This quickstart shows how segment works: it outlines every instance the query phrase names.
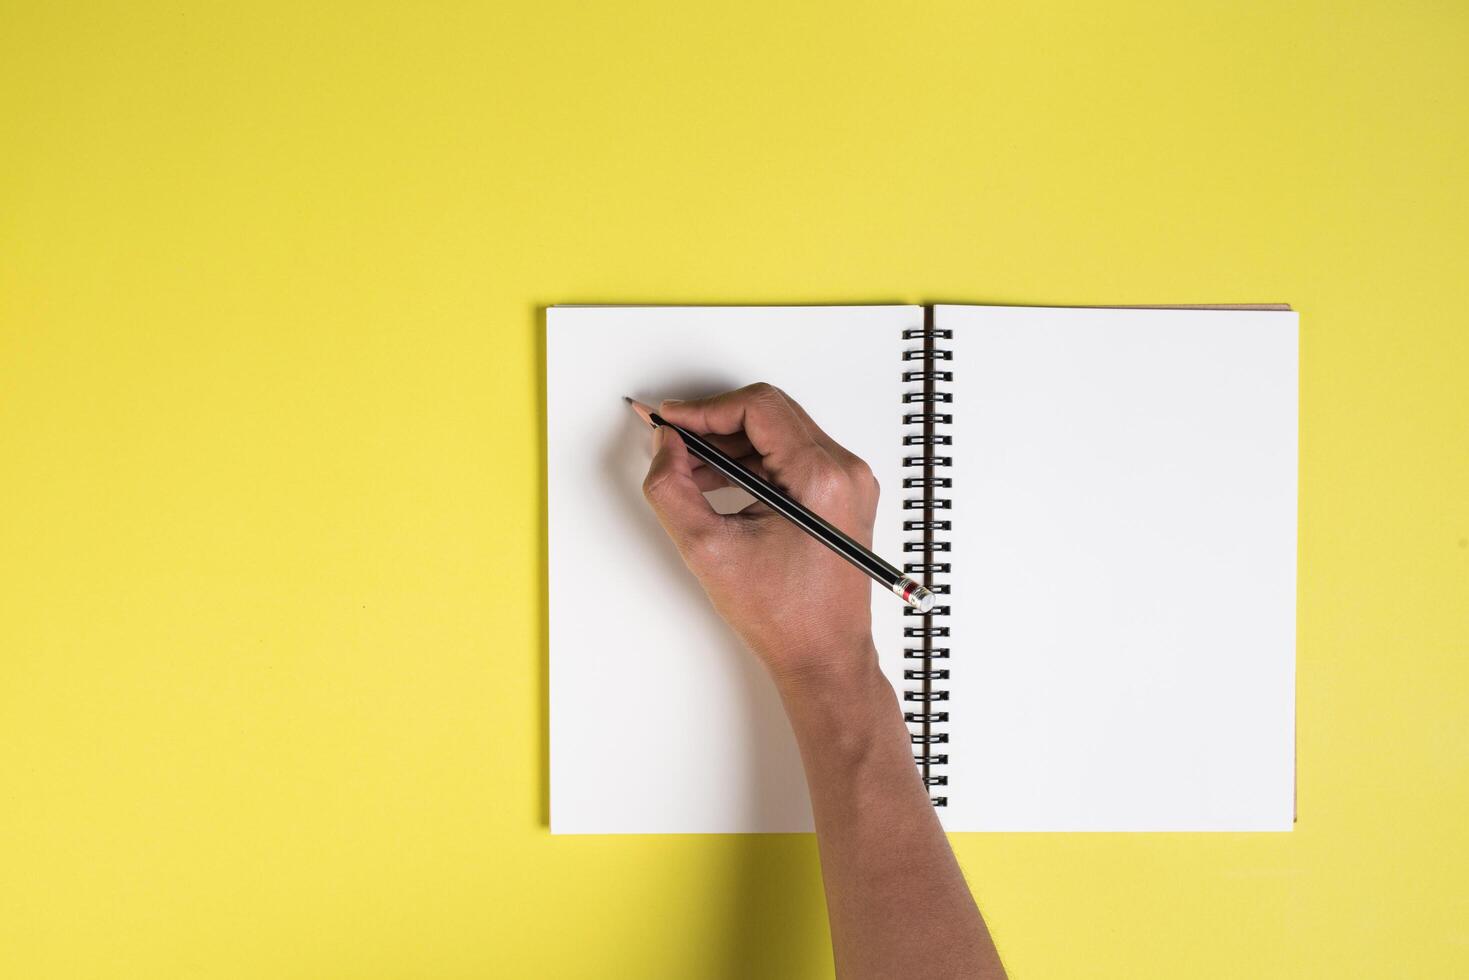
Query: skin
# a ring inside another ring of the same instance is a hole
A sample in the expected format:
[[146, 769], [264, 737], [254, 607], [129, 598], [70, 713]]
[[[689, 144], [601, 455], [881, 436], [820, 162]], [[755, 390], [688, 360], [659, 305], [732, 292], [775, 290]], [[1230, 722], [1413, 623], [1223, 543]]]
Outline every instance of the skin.
[[[845, 980], [873, 978], [1003, 978], [1004, 969], [915, 767], [909, 735], [896, 694], [879, 670], [870, 621], [871, 580], [777, 514], [757, 503], [736, 515], [718, 515], [701, 494], [726, 482], [689, 454], [677, 432], [660, 428], [654, 432], [655, 453], [643, 487], [647, 500], [717, 611], [765, 666], [783, 702], [801, 753], [812, 802], [837, 972]], [[868, 465], [828, 437], [792, 398], [770, 385], [759, 384], [697, 401], [664, 401], [657, 411], [667, 420], [699, 433], [853, 537], [870, 547], [879, 488]]]

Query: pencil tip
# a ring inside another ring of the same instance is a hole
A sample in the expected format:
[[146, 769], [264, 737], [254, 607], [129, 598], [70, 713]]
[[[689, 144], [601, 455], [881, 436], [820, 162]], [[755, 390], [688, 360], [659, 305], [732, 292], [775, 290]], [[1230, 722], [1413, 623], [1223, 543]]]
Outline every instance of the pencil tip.
[[651, 415], [653, 410], [652, 408], [630, 397], [624, 396], [624, 400], [648, 425], [653, 425]]

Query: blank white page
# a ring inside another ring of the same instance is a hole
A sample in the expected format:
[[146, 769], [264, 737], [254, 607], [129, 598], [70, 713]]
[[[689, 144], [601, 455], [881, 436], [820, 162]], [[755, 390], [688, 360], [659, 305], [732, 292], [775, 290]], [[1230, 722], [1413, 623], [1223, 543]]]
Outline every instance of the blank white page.
[[[829, 434], [870, 463], [884, 488], [873, 547], [891, 561], [901, 561], [901, 358], [903, 329], [922, 326], [923, 310], [913, 307], [684, 308], [560, 307], [547, 311], [551, 798], [551, 828], [556, 833], [808, 832], [813, 826], [801, 765], [783, 710], [764, 672], [716, 615], [643, 499], [640, 488], [650, 458], [650, 434], [620, 399], [627, 395], [649, 402], [706, 395], [762, 380], [777, 384], [797, 399]], [[874, 621], [888, 677], [900, 676], [901, 605], [891, 594], [874, 587]]]
[[953, 405], [951, 660], [948, 830], [1059, 831], [1289, 830], [1293, 821], [1297, 414], [1297, 316], [1291, 312], [939, 307], [935, 325], [952, 330]]

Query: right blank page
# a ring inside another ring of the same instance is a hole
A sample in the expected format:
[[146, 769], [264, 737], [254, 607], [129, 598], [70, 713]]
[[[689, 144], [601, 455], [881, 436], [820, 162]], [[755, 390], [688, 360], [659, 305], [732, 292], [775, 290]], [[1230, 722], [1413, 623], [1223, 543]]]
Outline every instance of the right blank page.
[[949, 831], [1235, 831], [1291, 829], [1294, 807], [1294, 670], [1297, 430], [1297, 315], [1292, 312], [939, 306], [934, 325], [954, 335], [937, 346], [952, 348], [952, 559], [949, 781], [944, 822]]

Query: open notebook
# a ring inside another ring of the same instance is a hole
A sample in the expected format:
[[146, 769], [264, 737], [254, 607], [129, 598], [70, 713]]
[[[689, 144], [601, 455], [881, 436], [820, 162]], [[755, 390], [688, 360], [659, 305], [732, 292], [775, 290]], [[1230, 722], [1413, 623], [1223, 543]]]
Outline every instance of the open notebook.
[[[869, 462], [882, 486], [873, 550], [947, 588], [941, 615], [911, 617], [891, 594], [873, 587], [874, 628], [884, 671], [898, 692], [922, 692], [921, 670], [934, 701], [905, 700], [918, 758], [948, 831], [1098, 831], [1289, 830], [1293, 821], [1297, 403], [1297, 315], [1287, 310], [864, 306], [854, 307], [554, 307], [547, 312], [550, 647], [551, 825], [554, 833], [805, 832], [813, 827], [799, 758], [780, 705], [761, 668], [719, 621], [640, 495], [650, 452], [648, 432], [621, 400], [698, 396], [766, 380], [791, 393], [830, 435]], [[940, 521], [937, 531], [904, 529], [914, 521]]]

